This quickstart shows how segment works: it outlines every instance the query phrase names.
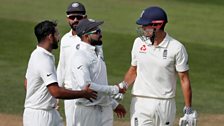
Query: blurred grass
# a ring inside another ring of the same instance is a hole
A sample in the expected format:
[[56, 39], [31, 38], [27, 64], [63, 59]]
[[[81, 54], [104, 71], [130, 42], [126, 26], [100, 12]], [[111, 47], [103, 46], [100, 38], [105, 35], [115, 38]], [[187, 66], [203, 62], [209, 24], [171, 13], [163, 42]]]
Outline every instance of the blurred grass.
[[[108, 71], [108, 79], [111, 84], [120, 82], [130, 65], [130, 53], [133, 42], [136, 36], [135, 30], [136, 26], [135, 21], [139, 16], [143, 8], [145, 8], [150, 5], [159, 5], [168, 11], [169, 22], [166, 31], [172, 36], [185, 44], [189, 54], [190, 62], [190, 74], [193, 91], [193, 106], [201, 113], [224, 114], [223, 104], [224, 98], [223, 87], [224, 79], [223, 77], [224, 73], [222, 67], [224, 63], [223, 56], [224, 58], [224, 39], [223, 35], [224, 19], [224, 2], [217, 0], [212, 1], [204, 0], [203, 3], [197, 1], [169, 0], [124, 0], [120, 1], [116, 0], [106, 0], [102, 1], [98, 0], [93, 1], [89, 0], [80, 0], [86, 7], [89, 18], [104, 20], [103, 29], [104, 52]], [[37, 1], [31, 0], [14, 0], [6, 1], [0, 0], [0, 32], [0, 71], [0, 82], [2, 87], [0, 89], [0, 113], [22, 114], [23, 110], [25, 92], [23, 88], [23, 82], [28, 60], [31, 52], [36, 46], [36, 39], [33, 33], [33, 28], [37, 22], [47, 19], [56, 19], [59, 24], [59, 29], [62, 35], [68, 31], [69, 27], [65, 19], [65, 9], [71, 0], [62, 1], [58, 0], [41, 0]], [[179, 82], [177, 85], [177, 114], [180, 115], [184, 104]], [[122, 102], [129, 112], [130, 98], [130, 89]], [[59, 50], [54, 51], [56, 61], [58, 61]], [[125, 120], [128, 120], [128, 115]]]

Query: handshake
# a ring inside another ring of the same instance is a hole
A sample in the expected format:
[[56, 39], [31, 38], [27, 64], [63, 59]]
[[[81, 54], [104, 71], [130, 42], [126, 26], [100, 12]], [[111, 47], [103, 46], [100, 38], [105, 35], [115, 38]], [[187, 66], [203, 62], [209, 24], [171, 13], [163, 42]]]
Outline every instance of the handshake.
[[197, 112], [190, 107], [184, 107], [184, 113], [185, 113], [183, 117], [180, 118], [179, 122], [179, 126], [197, 126]]
[[124, 94], [126, 91], [128, 87], [128, 84], [126, 82], [122, 81], [122, 82], [116, 85], [119, 89], [119, 93], [112, 95], [112, 98], [116, 100], [116, 101], [120, 101], [123, 100], [124, 96]]

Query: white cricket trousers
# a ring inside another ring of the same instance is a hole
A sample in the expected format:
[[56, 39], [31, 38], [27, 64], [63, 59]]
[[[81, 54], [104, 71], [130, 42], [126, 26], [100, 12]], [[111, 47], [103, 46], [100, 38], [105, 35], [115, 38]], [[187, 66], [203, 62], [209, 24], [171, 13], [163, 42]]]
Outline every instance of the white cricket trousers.
[[131, 126], [173, 126], [174, 124], [175, 119], [176, 109], [175, 99], [158, 99], [142, 97], [137, 97], [135, 96], [132, 98], [130, 110], [131, 118]]
[[27, 108], [25, 108], [23, 115], [23, 126], [64, 126], [63, 121], [58, 111], [54, 109], [48, 110], [42, 110]]
[[66, 126], [73, 126], [74, 124], [74, 120], [73, 117], [74, 119], [75, 109], [76, 107], [75, 100], [64, 100], [64, 106], [66, 121]]
[[75, 124], [74, 126], [113, 126], [113, 111], [111, 106], [104, 106], [104, 107], [96, 105], [94, 106], [86, 107], [81, 105], [77, 105], [76, 107], [74, 120]]

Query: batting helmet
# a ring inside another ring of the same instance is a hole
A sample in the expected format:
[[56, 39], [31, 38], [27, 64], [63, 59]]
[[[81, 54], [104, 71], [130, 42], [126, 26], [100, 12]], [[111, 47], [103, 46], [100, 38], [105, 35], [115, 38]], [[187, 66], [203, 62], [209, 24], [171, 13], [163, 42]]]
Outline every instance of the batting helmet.
[[138, 25], [147, 25], [151, 24], [156, 23], [159, 21], [162, 21], [163, 23], [164, 24], [168, 22], [167, 18], [167, 14], [166, 13], [163, 9], [159, 7], [153, 6], [154, 7], [145, 8], [147, 9], [143, 10], [140, 17], [136, 22]]

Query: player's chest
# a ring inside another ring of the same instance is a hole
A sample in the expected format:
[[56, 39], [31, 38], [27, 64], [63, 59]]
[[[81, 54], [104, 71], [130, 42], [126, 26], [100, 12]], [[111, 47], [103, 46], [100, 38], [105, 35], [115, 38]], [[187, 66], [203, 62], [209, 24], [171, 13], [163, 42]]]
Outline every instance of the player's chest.
[[167, 49], [167, 48], [160, 47], [156, 47], [152, 46], [141, 45], [138, 49], [137, 54], [137, 60], [139, 65], [143, 64], [144, 65], [151, 65], [156, 66], [167, 67], [174, 66], [175, 60], [175, 56], [172, 51]]
[[90, 57], [92, 58], [90, 62], [89, 69], [92, 74], [94, 74], [104, 71], [106, 71], [106, 66], [104, 61], [101, 57], [93, 56], [94, 57]]

